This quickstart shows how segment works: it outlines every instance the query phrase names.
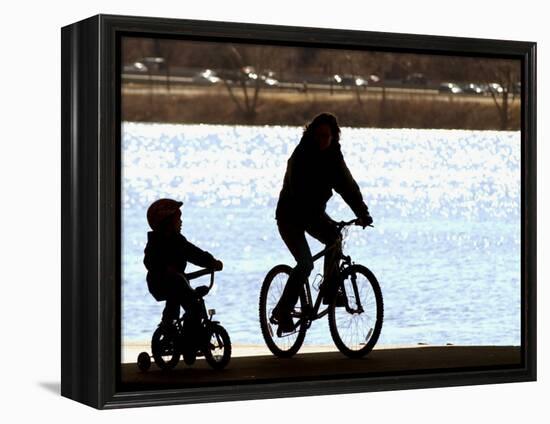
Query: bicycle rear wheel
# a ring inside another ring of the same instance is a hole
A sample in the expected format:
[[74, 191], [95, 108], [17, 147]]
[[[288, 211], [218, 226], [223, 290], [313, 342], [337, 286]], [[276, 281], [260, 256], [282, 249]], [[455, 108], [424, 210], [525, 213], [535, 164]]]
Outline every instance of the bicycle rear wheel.
[[382, 294], [379, 284], [374, 275], [369, 269], [361, 265], [356, 264], [349, 267], [342, 272], [342, 278], [339, 289], [343, 291], [347, 306], [336, 306], [336, 298], [332, 302], [329, 309], [329, 327], [334, 343], [341, 352], [351, 358], [357, 358], [365, 356], [373, 349], [380, 335], [383, 319], [383, 301]]
[[154, 360], [158, 367], [164, 370], [168, 370], [174, 368], [179, 361], [179, 358], [181, 354], [178, 349], [177, 336], [176, 330], [169, 331], [162, 327], [158, 327], [155, 331], [152, 337], [151, 347]]
[[271, 315], [281, 296], [285, 287], [292, 268], [287, 265], [278, 265], [268, 272], [265, 278], [260, 291], [259, 312], [261, 331], [267, 346], [273, 354], [279, 357], [290, 357], [297, 353], [301, 346], [304, 340], [307, 328], [307, 320], [298, 316], [302, 310], [305, 300], [302, 293], [295, 309], [293, 320], [297, 326], [294, 332], [277, 337], [277, 325], [270, 322]]

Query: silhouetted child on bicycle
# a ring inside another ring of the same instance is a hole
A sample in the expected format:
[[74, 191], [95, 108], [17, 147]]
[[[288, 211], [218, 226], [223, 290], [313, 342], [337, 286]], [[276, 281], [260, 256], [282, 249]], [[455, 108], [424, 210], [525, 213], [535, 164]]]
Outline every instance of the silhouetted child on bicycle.
[[201, 287], [193, 289], [184, 274], [185, 269], [188, 261], [198, 266], [218, 271], [223, 268], [223, 263], [191, 243], [180, 233], [182, 224], [180, 207], [184, 203], [170, 199], [159, 199], [151, 204], [147, 211], [147, 219], [152, 231], [148, 232], [148, 240], [144, 252], [144, 264], [148, 271], [147, 278], [148, 289], [157, 301], [167, 301], [162, 316], [162, 325], [171, 326], [179, 317], [181, 305], [185, 311], [185, 326], [184, 331], [193, 332], [199, 323], [199, 294]]

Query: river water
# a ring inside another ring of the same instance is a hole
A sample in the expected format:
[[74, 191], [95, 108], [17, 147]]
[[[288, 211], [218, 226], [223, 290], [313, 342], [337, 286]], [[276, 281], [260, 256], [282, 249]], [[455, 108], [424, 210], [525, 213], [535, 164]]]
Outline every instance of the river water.
[[[385, 306], [385, 320], [379, 344], [415, 344], [520, 345], [520, 132], [448, 130], [370, 129], [342, 128], [341, 142], [345, 160], [361, 189], [375, 222], [375, 228], [351, 228], [346, 241], [345, 252], [374, 272], [381, 284]], [[224, 270], [216, 275], [216, 287], [206, 299], [207, 307], [216, 309], [218, 318], [230, 333], [233, 343], [263, 343], [258, 322], [258, 299], [261, 282], [269, 269], [280, 262], [294, 264], [277, 231], [274, 212], [287, 160], [300, 138], [301, 129], [297, 127], [148, 124], [125, 122], [122, 128], [122, 280], [122, 341], [149, 339], [160, 319], [163, 303], [156, 302], [147, 290], [142, 259], [147, 236], [146, 208], [157, 198], [170, 197], [184, 201], [182, 234], [192, 242], [224, 261]], [[313, 322], [305, 344], [331, 344], [327, 320]], [[328, 212], [336, 220], [353, 218], [352, 212], [336, 193], [328, 204]], [[312, 252], [322, 246], [309, 237]], [[321, 263], [317, 262], [311, 278], [321, 271]]]

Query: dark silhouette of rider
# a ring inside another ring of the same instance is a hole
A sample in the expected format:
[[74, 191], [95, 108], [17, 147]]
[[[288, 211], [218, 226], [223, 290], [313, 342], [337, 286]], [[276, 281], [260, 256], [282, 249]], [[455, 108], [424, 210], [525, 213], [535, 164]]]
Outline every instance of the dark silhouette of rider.
[[279, 232], [284, 242], [296, 261], [296, 265], [290, 275], [281, 298], [273, 312], [273, 317], [278, 323], [280, 333], [293, 331], [294, 325], [290, 314], [297, 302], [302, 284], [307, 280], [313, 268], [312, 255], [305, 236], [306, 232], [327, 246], [336, 243], [336, 247], [328, 252], [324, 261], [324, 282], [321, 288], [325, 304], [335, 295], [334, 278], [338, 271], [334, 264], [341, 254], [341, 245], [340, 234], [336, 227], [336, 223], [325, 212], [327, 202], [333, 194], [333, 189], [339, 193], [352, 210], [358, 219], [358, 224], [364, 227], [373, 222], [358, 186], [345, 163], [340, 146], [340, 129], [335, 116], [328, 113], [320, 113], [305, 128], [301, 139], [288, 161], [282, 189], [280, 193], [276, 211], [276, 218]]
[[186, 313], [185, 325], [189, 330], [193, 329], [199, 316], [199, 300], [204, 291], [199, 286], [196, 290], [192, 288], [184, 274], [186, 266], [188, 261], [198, 266], [220, 271], [223, 267], [223, 263], [191, 243], [180, 233], [182, 224], [180, 207], [184, 203], [171, 199], [159, 199], [150, 205], [147, 212], [147, 219], [152, 231], [148, 232], [148, 240], [145, 249], [144, 264], [148, 271], [147, 278], [148, 289], [157, 301], [167, 301], [162, 316], [162, 325], [172, 325], [174, 321], [179, 318], [181, 305]]

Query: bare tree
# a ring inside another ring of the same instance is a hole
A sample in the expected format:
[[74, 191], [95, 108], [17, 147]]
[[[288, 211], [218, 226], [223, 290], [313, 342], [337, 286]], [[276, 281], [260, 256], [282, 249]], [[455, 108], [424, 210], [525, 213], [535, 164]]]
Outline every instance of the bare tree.
[[177, 49], [174, 41], [170, 40], [164, 40], [155, 39], [154, 48], [155, 58], [162, 60], [158, 62], [159, 70], [164, 70], [166, 78], [166, 88], [168, 92], [170, 92], [171, 86], [171, 68], [173, 60], [177, 53]]
[[230, 73], [221, 75], [224, 84], [233, 102], [236, 106], [238, 111], [244, 118], [246, 122], [251, 123], [255, 121], [259, 104], [259, 96], [264, 82], [261, 77], [267, 70], [269, 66], [275, 65], [274, 61], [269, 59], [278, 56], [269, 54], [270, 47], [258, 46], [244, 46], [228, 45], [224, 50], [222, 59], [225, 69], [231, 69]]
[[[153, 48], [153, 43], [152, 39], [131, 38], [127, 38], [124, 43], [122, 58], [122, 65], [129, 64], [134, 64], [142, 61], [144, 57], [146, 57], [150, 55]], [[154, 88], [152, 82], [152, 70], [146, 66], [148, 81], [147, 87], [149, 88], [149, 107], [144, 110], [143, 113], [147, 118], [151, 118], [154, 114]]]
[[[358, 71], [360, 67], [356, 63], [362, 59], [355, 57], [350, 54], [346, 54], [345, 56], [351, 75], [352, 81], [350, 82], [354, 91], [355, 96], [358, 106], [361, 110], [361, 113], [364, 113], [365, 109], [363, 100], [361, 97], [363, 87], [359, 86], [357, 83], [358, 78], [361, 78], [361, 73]], [[364, 72], [366, 69], [362, 68], [360, 70]]]
[[[360, 77], [365, 78], [368, 82], [362, 90], [359, 85], [355, 85], [355, 92], [356, 100], [363, 113], [366, 111], [364, 100], [361, 98], [362, 93], [368, 92], [368, 84], [372, 83], [369, 75], [375, 75], [382, 79], [390, 71], [397, 59], [396, 55], [392, 53], [376, 52], [362, 52], [351, 55], [347, 55], [351, 72], [354, 78]], [[387, 112], [387, 103], [386, 86], [383, 81], [380, 86], [381, 92], [379, 108], [378, 126], [385, 127], [388, 121]]]
[[487, 87], [487, 90], [492, 98], [498, 113], [501, 130], [508, 130], [511, 117], [511, 110], [519, 94], [519, 86], [521, 78], [521, 70], [519, 61], [505, 60], [480, 60], [478, 66], [479, 71]]

